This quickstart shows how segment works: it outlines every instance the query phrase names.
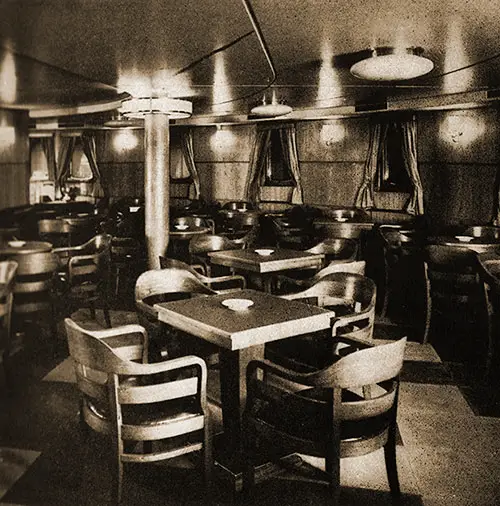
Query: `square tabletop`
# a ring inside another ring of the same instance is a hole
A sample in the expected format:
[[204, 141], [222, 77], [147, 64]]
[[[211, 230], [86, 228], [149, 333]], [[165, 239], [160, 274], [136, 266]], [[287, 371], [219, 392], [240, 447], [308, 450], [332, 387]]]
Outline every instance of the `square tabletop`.
[[[157, 304], [153, 307], [158, 311], [158, 320], [229, 350], [238, 350], [276, 340], [329, 328], [336, 313], [294, 300], [287, 300], [265, 292], [248, 289], [228, 294], [222, 294]], [[249, 299], [254, 304], [244, 311], [234, 311], [221, 304], [225, 299]]]
[[211, 262], [233, 268], [237, 268], [260, 273], [278, 272], [282, 270], [321, 267], [325, 258], [325, 254], [316, 254], [307, 252], [281, 248], [274, 249], [270, 255], [262, 255], [258, 253], [259, 249], [247, 249], [209, 252]]

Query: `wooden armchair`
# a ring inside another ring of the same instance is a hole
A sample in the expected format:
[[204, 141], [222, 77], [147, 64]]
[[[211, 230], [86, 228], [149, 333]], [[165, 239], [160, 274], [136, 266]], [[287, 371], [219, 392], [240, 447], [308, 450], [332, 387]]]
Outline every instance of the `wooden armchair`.
[[[196, 451], [202, 452], [205, 483], [210, 486], [212, 467], [211, 445], [206, 394], [207, 372], [205, 362], [199, 357], [189, 356], [158, 363], [146, 363], [147, 351], [147, 336], [144, 328], [138, 325], [130, 325], [99, 331], [86, 330], [70, 319], [65, 319], [70, 355], [74, 361], [78, 387], [81, 395], [81, 419], [94, 430], [112, 437], [115, 464], [114, 471], [113, 503], [118, 504], [121, 500], [124, 463], [151, 463], [173, 458]], [[115, 347], [111, 344], [119, 340], [132, 340], [133, 344]]]
[[204, 266], [206, 275], [211, 277], [211, 266], [208, 254], [210, 252], [245, 248], [245, 241], [240, 241], [232, 240], [224, 236], [218, 235], [207, 235], [194, 236], [189, 243], [190, 264], [200, 264]]
[[160, 267], [163, 269], [183, 269], [194, 275], [204, 284], [218, 293], [232, 292], [232, 291], [246, 288], [246, 279], [240, 275], [232, 275], [213, 277], [209, 277], [204, 274], [205, 270], [203, 265], [197, 264], [191, 265], [176, 259], [160, 256]]
[[336, 315], [332, 322], [331, 330], [310, 334], [273, 342], [267, 344], [265, 350], [265, 357], [278, 364], [300, 371], [307, 371], [323, 367], [336, 360], [339, 352], [338, 340], [339, 336], [358, 340], [363, 343], [372, 341], [375, 316], [376, 286], [372, 280], [362, 275], [342, 272], [328, 274], [310, 287], [300, 292], [280, 296], [290, 300], [299, 300], [322, 307], [334, 310]]
[[111, 327], [108, 298], [110, 274], [110, 251], [112, 235], [107, 234], [100, 234], [80, 246], [53, 249], [59, 259], [58, 278], [58, 288], [61, 296], [71, 309], [75, 307], [90, 307], [92, 318], [96, 319], [96, 308], [99, 303], [102, 307], [107, 326]]
[[0, 385], [8, 385], [9, 367], [9, 361], [11, 349], [11, 322], [14, 287], [15, 278], [18, 265], [15, 261], [0, 261], [0, 347], [1, 355], [0, 357], [2, 369], [2, 378], [0, 378]]
[[475, 368], [480, 364], [490, 364], [494, 346], [492, 332], [492, 314], [488, 301], [487, 288], [480, 275], [480, 265], [477, 253], [466, 248], [442, 245], [428, 245], [425, 250], [425, 269], [427, 286], [426, 325], [423, 341], [431, 340], [439, 353], [447, 359], [467, 362]]
[[[327, 484], [327, 503], [334, 505], [339, 504], [340, 488], [340, 459], [344, 457], [360, 456], [384, 448], [385, 463], [390, 489], [395, 502], [400, 499], [400, 487], [398, 478], [396, 456], [397, 415], [399, 376], [402, 368], [406, 338], [397, 341], [377, 346], [363, 345], [352, 346], [350, 340], [345, 343], [351, 346], [350, 353], [322, 369], [307, 373], [300, 373], [287, 369], [268, 361], [251, 361], [247, 369], [247, 401], [243, 416], [243, 454], [246, 460], [243, 476], [243, 489], [246, 494], [250, 494], [255, 482], [254, 463], [261, 458], [274, 460], [285, 455], [296, 453], [325, 458], [325, 468], [322, 477]], [[297, 473], [308, 466], [304, 463], [297, 469]]]
[[138, 277], [135, 288], [135, 304], [140, 323], [147, 329], [151, 343], [154, 348], [153, 354], [168, 358], [180, 356], [190, 353], [198, 354], [205, 356], [215, 353], [214, 347], [187, 334], [169, 327], [159, 322], [157, 312], [153, 307], [157, 303], [178, 300], [192, 297], [218, 294], [199, 280], [197, 276], [186, 269], [169, 268], [150, 270], [143, 273]]
[[15, 256], [18, 265], [16, 275], [16, 281], [14, 285], [14, 299], [12, 311], [12, 323], [14, 328], [19, 329], [31, 322], [42, 323], [48, 323], [50, 331], [55, 336], [57, 332], [54, 310], [54, 280], [58, 265], [58, 257], [52, 252], [39, 252]]
[[286, 293], [291, 293], [295, 291], [299, 291], [312, 286], [318, 282], [322, 278], [330, 274], [338, 272], [344, 272], [365, 275], [366, 263], [363, 259], [358, 261], [332, 262], [328, 265], [315, 273], [312, 277], [303, 279], [291, 277], [287, 275], [281, 275], [277, 276], [278, 291]]

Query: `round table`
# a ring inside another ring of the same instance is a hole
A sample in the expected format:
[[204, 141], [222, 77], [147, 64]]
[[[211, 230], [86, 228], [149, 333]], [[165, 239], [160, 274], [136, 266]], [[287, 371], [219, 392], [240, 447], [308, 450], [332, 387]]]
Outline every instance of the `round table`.
[[52, 250], [52, 244], [48, 242], [38, 241], [19, 241], [17, 242], [24, 244], [17, 246], [12, 243], [16, 242], [16, 241], [12, 241], [4, 243], [0, 244], [0, 256], [7, 257], [23, 254], [30, 254], [44, 252], [48, 252]]
[[500, 241], [496, 242], [490, 240], [492, 239], [473, 238], [469, 241], [460, 240], [455, 236], [451, 236], [449, 237], [438, 237], [431, 241], [442, 245], [466, 248], [478, 253], [482, 253], [496, 251], [500, 251]]

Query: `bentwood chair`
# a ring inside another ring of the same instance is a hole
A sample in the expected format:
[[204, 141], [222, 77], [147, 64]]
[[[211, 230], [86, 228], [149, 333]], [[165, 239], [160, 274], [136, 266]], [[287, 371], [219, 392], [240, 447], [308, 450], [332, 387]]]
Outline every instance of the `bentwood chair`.
[[90, 308], [92, 318], [96, 319], [96, 309], [99, 304], [102, 308], [107, 326], [111, 327], [109, 307], [110, 254], [112, 236], [108, 234], [100, 234], [80, 246], [53, 249], [53, 252], [59, 257], [58, 284], [59, 296], [70, 309], [84, 307]]
[[214, 348], [202, 341], [182, 332], [169, 327], [159, 322], [157, 312], [153, 306], [157, 303], [166, 302], [199, 296], [206, 296], [218, 293], [200, 281], [196, 275], [185, 269], [171, 267], [162, 269], [149, 270], [143, 273], [138, 277], [135, 288], [135, 299], [136, 309], [140, 323], [147, 329], [150, 337], [151, 346], [153, 348], [152, 354], [170, 358], [180, 356], [188, 353], [202, 354], [202, 356], [214, 354]]
[[[152, 463], [173, 458], [192, 452], [202, 452], [205, 483], [208, 487], [211, 481], [212, 461], [206, 393], [207, 373], [205, 362], [200, 357], [188, 356], [157, 363], [147, 363], [147, 335], [145, 329], [138, 325], [128, 325], [100, 331], [86, 330], [69, 318], [65, 322], [70, 354], [74, 361], [77, 383], [81, 396], [81, 418], [92, 430], [111, 436], [115, 462], [114, 475], [113, 502], [117, 504], [121, 502], [124, 463]], [[115, 341], [125, 342], [123, 346], [112, 346]]]
[[323, 367], [335, 360], [339, 350], [338, 337], [348, 337], [363, 341], [372, 341], [375, 318], [376, 286], [370, 278], [357, 274], [342, 272], [328, 274], [320, 279], [316, 283], [303, 291], [280, 296], [289, 300], [299, 300], [335, 311], [335, 316], [332, 320], [331, 329], [278, 341], [267, 343], [265, 349], [265, 357], [278, 364], [302, 372]]
[[[247, 369], [247, 401], [243, 416], [243, 454], [246, 461], [243, 474], [243, 491], [250, 496], [255, 480], [255, 466], [257, 461], [272, 460], [295, 453], [325, 458], [325, 465], [323, 478], [327, 485], [327, 504], [338, 505], [340, 494], [340, 459], [368, 454], [382, 448], [384, 449], [385, 465], [392, 496], [395, 503], [401, 497], [396, 458], [397, 413], [399, 382], [399, 376], [402, 368], [406, 338], [384, 345], [356, 344], [346, 340], [350, 352], [324, 368], [302, 374], [267, 361], [251, 361]], [[310, 468], [304, 462], [297, 470]]]
[[202, 265], [191, 265], [176, 259], [160, 256], [160, 267], [163, 269], [184, 269], [194, 275], [204, 284], [210, 288], [217, 291], [217, 293], [221, 293], [244, 289], [246, 288], [246, 279], [240, 275], [233, 275], [214, 277], [209, 277], [204, 274], [205, 270]]
[[493, 348], [492, 325], [491, 311], [488, 303], [487, 288], [480, 275], [478, 254], [470, 249], [460, 247], [441, 245], [428, 245], [425, 250], [425, 268], [427, 285], [426, 328], [423, 342], [430, 340], [441, 355], [448, 359], [465, 361], [474, 366], [489, 364]]
[[12, 338], [11, 333], [11, 323], [13, 296], [16, 272], [18, 265], [15, 261], [1, 261], [0, 264], [0, 348], [1, 354], [0, 359], [2, 362], [2, 378], [0, 378], [0, 385], [8, 385], [9, 367], [9, 362]]

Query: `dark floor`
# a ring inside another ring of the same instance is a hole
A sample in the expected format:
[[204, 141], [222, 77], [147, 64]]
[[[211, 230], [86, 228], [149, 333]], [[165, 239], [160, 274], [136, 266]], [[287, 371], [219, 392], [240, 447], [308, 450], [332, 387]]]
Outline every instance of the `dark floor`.
[[[12, 362], [12, 389], [1, 399], [0, 472], [0, 504], [50, 506], [109, 505], [111, 478], [110, 445], [106, 438], [83, 430], [78, 421], [78, 396], [62, 332], [55, 338], [35, 327], [27, 332]], [[404, 505], [461, 506], [500, 504], [500, 419], [490, 415], [480, 403], [464, 396], [470, 386], [465, 381], [467, 377], [457, 364], [442, 363], [431, 345], [409, 343], [402, 380], [399, 415], [400, 443], [398, 447], [398, 462]], [[212, 494], [207, 498], [195, 460], [183, 457], [168, 465], [129, 465], [125, 466], [124, 506], [231, 504], [242, 499], [232, 495], [226, 483], [217, 478]], [[390, 501], [381, 452], [372, 455], [342, 460], [342, 486], [341, 499], [343, 505], [388, 505]], [[323, 491], [321, 486], [291, 480], [294, 473], [287, 472], [257, 485], [254, 496], [245, 504], [266, 505], [311, 505], [320, 503]], [[134, 312], [113, 311], [113, 325], [136, 321]], [[220, 422], [218, 408], [213, 405], [214, 426]], [[75, 318], [88, 319], [88, 311], [79, 311]], [[309, 464], [322, 464], [312, 459]], [[308, 469], [308, 464], [302, 464], [301, 469]]]

